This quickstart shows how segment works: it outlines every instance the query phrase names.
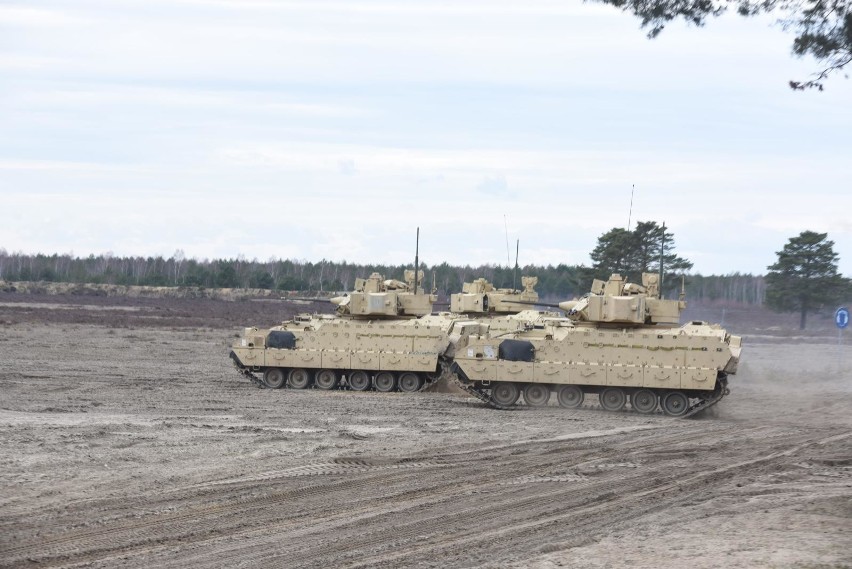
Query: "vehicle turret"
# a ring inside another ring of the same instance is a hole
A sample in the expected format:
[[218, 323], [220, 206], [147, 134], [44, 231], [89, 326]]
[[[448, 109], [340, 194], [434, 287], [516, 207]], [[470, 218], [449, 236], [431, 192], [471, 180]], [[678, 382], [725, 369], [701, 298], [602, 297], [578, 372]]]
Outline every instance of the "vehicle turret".
[[613, 324], [623, 327], [634, 327], [658, 324], [679, 325], [681, 312], [687, 307], [681, 292], [681, 298], [674, 300], [661, 299], [658, 275], [653, 273], [642, 273], [642, 285], [627, 282], [618, 274], [612, 274], [608, 281], [594, 279], [590, 292], [579, 300], [560, 302], [559, 307], [567, 313], [570, 318], [578, 323]]
[[522, 276], [523, 290], [519, 290], [507, 288], [496, 288], [484, 278], [480, 278], [468, 283], [464, 283], [462, 292], [451, 295], [450, 304], [451, 312], [475, 315], [496, 314], [514, 314], [522, 310], [519, 306], [525, 304], [532, 305], [537, 303], [539, 297], [534, 288], [538, 281], [538, 277], [528, 276]]
[[[342, 316], [371, 319], [420, 317], [431, 313], [433, 304], [438, 300], [435, 294], [426, 294], [422, 287], [418, 285], [415, 291], [415, 270], [406, 270], [404, 274], [405, 282], [392, 279], [385, 279], [381, 274], [373, 272], [367, 279], [358, 278], [355, 282], [355, 291], [329, 300], [337, 306], [337, 313]], [[420, 270], [417, 281], [423, 283], [424, 272]]]

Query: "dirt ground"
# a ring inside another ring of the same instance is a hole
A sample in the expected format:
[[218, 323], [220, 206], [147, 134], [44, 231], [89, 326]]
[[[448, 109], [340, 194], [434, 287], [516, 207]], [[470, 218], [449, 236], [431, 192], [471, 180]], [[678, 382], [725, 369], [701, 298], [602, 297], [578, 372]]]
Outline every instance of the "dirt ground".
[[228, 346], [242, 325], [275, 323], [276, 304], [172, 300], [165, 309], [154, 301], [0, 296], [0, 567], [567, 567], [590, 568], [619, 567], [852, 567], [852, 337], [839, 349], [835, 337], [747, 336], [740, 373], [731, 379], [731, 395], [704, 416], [686, 420], [584, 409], [572, 412], [555, 407], [497, 412], [460, 393], [387, 394], [259, 389], [235, 372], [227, 357]]

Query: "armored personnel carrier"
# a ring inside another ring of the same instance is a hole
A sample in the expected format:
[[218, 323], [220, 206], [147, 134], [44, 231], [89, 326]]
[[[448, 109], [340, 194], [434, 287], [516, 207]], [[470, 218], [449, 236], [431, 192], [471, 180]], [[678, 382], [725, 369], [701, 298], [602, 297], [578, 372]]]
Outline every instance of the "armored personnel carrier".
[[484, 279], [464, 284], [464, 292], [452, 296], [451, 302], [456, 312], [431, 313], [437, 297], [426, 293], [419, 284], [423, 281], [423, 272], [407, 270], [402, 281], [387, 279], [377, 273], [355, 281], [355, 292], [328, 300], [336, 306], [336, 314], [303, 314], [270, 329], [246, 328], [242, 337], [232, 347], [230, 357], [243, 375], [268, 388], [304, 388], [394, 391], [418, 391], [436, 382], [447, 372], [459, 339], [470, 334], [494, 333], [498, 330], [514, 330], [545, 315], [557, 316], [557, 313], [524, 309], [523, 302], [534, 303], [539, 298], [534, 289], [537, 278], [523, 277], [524, 290], [497, 289]]
[[444, 317], [429, 316], [437, 297], [427, 293], [417, 284], [423, 280], [423, 271], [406, 270], [405, 282], [384, 278], [376, 272], [366, 279], [356, 279], [354, 293], [330, 299], [337, 306], [336, 315], [301, 315], [270, 329], [246, 328], [243, 336], [232, 348], [230, 356], [239, 370], [249, 378], [256, 380], [256, 374], [262, 374], [262, 384], [269, 388], [289, 387], [299, 389], [314, 387], [327, 390], [344, 386], [357, 391], [373, 389], [380, 391], [417, 391], [437, 380], [446, 367], [443, 361], [450, 345], [449, 329], [454, 321]]
[[[524, 290], [497, 289], [482, 278], [464, 285], [463, 292], [450, 297], [452, 312], [431, 313], [437, 296], [422, 291], [423, 272], [405, 271], [405, 282], [384, 279], [379, 273], [356, 281], [355, 292], [331, 300], [337, 307], [337, 315], [301, 315], [270, 329], [246, 328], [243, 337], [232, 347], [231, 358], [241, 373], [268, 388], [310, 388], [418, 392], [447, 374], [463, 389], [496, 409], [511, 408], [521, 399], [530, 406], [546, 406], [555, 392], [559, 405], [568, 408], [582, 407], [588, 396], [595, 396], [603, 410], [620, 410], [628, 407], [639, 413], [663, 412], [675, 416], [690, 416], [718, 402], [728, 391], [728, 376], [736, 373], [742, 340], [717, 326], [699, 321], [679, 325], [685, 301], [661, 299], [657, 274], [643, 274], [643, 284], [627, 283], [617, 274], [606, 281], [594, 280], [591, 292], [581, 299], [552, 305], [539, 304], [534, 278], [523, 278]], [[524, 305], [554, 306], [564, 312], [524, 309]]]
[[496, 408], [508, 408], [516, 404], [521, 396], [528, 406], [545, 406], [555, 392], [559, 405], [568, 408], [582, 407], [588, 395], [596, 395], [602, 409], [617, 411], [629, 406], [638, 413], [653, 413], [659, 409], [671, 416], [692, 415], [718, 402], [728, 391], [728, 376], [736, 373], [741, 347], [741, 338], [730, 334], [717, 325], [694, 321], [680, 326], [680, 314], [686, 305], [683, 299], [669, 300], [661, 298], [658, 275], [645, 273], [642, 285], [627, 283], [616, 273], [607, 281], [595, 280], [590, 293], [579, 300], [559, 303], [568, 317], [542, 316], [531, 322], [523, 318], [508, 317], [500, 327], [481, 326], [483, 332], [458, 338], [451, 367], [461, 388]]

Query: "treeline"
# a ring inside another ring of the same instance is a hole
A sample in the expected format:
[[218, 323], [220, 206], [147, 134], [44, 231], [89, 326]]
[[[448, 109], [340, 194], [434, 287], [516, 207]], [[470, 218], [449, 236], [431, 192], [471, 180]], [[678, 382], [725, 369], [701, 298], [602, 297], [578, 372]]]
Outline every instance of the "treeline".
[[763, 305], [766, 295], [766, 285], [764, 276], [747, 274], [734, 273], [727, 275], [691, 275], [686, 278], [687, 299], [698, 301], [724, 301], [732, 303]]
[[[286, 260], [274, 258], [264, 261], [244, 259], [187, 259], [180, 249], [172, 257], [121, 257], [108, 254], [75, 257], [70, 254], [54, 255], [12, 253], [0, 248], [0, 281], [36, 281], [155, 286], [192, 286], [212, 288], [253, 288], [310, 292], [351, 291], [356, 278], [368, 276], [377, 271], [386, 277], [402, 280], [405, 269], [411, 269], [413, 265], [381, 265], [326, 261]], [[588, 267], [561, 264], [544, 266], [526, 265], [515, 272], [513, 268], [493, 265], [459, 266], [442, 264], [420, 266], [426, 273], [426, 289], [431, 288], [433, 280], [440, 294], [448, 294], [460, 291], [464, 282], [483, 277], [498, 287], [521, 287], [520, 275], [537, 276], [539, 280], [536, 289], [542, 298], [557, 299], [569, 298], [588, 292], [592, 275]], [[687, 297], [694, 300], [720, 300], [738, 303], [761, 304], [766, 296], [763, 276], [733, 274], [724, 276], [687, 275], [686, 279]], [[679, 288], [680, 278], [669, 274], [667, 291]]]

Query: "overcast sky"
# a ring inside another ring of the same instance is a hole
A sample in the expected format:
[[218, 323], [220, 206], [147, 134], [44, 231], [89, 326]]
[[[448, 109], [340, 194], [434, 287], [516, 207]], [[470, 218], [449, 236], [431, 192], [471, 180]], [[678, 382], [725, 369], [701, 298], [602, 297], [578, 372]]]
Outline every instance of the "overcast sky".
[[674, 232], [679, 253], [691, 259], [699, 273], [764, 272], [788, 238], [808, 229], [828, 233], [841, 257], [841, 272], [852, 276], [852, 81], [837, 75], [823, 93], [790, 91], [786, 81], [807, 79], [818, 64], [789, 55], [793, 37], [770, 20], [725, 16], [700, 29], [673, 24], [654, 40], [647, 40], [636, 19], [609, 7], [569, 0], [343, 1], [142, 0], [0, 1], [0, 246], [10, 252], [171, 256], [179, 248], [189, 257], [281, 258], [399, 263], [414, 259], [415, 227], [421, 227], [421, 261], [507, 264], [507, 241], [521, 240], [520, 264], [586, 263], [600, 233], [627, 224], [633, 183], [636, 188], [631, 219], [664, 222]]

